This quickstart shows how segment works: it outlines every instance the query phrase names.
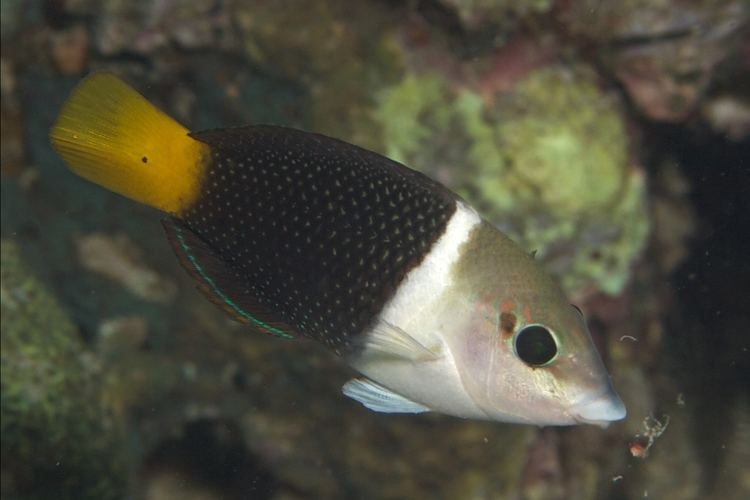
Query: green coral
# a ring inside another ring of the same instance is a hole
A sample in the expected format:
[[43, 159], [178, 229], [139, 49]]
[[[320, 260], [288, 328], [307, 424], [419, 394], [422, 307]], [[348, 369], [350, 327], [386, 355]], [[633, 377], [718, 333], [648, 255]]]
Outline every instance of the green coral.
[[[617, 111], [592, 82], [585, 79], [573, 80], [572, 76], [560, 71], [548, 70], [535, 72], [513, 93], [502, 112], [507, 116], [498, 126], [497, 140], [502, 144], [505, 161], [499, 164], [480, 161], [477, 186], [484, 197], [491, 200], [499, 194], [506, 196], [511, 194], [525, 204], [544, 204], [561, 212], [561, 216], [574, 216], [604, 209], [616, 196], [622, 184], [627, 164], [626, 138], [622, 121]], [[507, 184], [506, 179], [515, 181]]]
[[620, 293], [627, 282], [632, 261], [639, 255], [646, 241], [649, 225], [645, 204], [644, 179], [638, 170], [629, 165], [627, 136], [617, 102], [598, 89], [592, 72], [585, 68], [550, 67], [533, 72], [511, 92], [497, 97], [493, 105], [469, 89], [454, 91], [436, 75], [409, 75], [399, 83], [382, 92], [375, 115], [383, 129], [384, 151], [406, 163], [444, 181], [478, 207], [483, 214], [528, 249], [536, 251], [569, 292], [582, 295], [596, 289], [611, 294]]
[[0, 335], [2, 350], [1, 364], [2, 380], [1, 410], [3, 498], [120, 498], [125, 490], [127, 479], [124, 468], [124, 461], [119, 458], [119, 432], [103, 406], [94, 368], [86, 360], [86, 354], [75, 328], [55, 300], [37, 279], [32, 276], [21, 261], [19, 248], [12, 242], [3, 241], [1, 245], [2, 258], [1, 321]]
[[[418, 153], [424, 142], [430, 139], [433, 133], [430, 127], [445, 128], [450, 117], [450, 108], [434, 105], [441, 102], [445, 91], [442, 80], [436, 77], [419, 78], [413, 74], [409, 74], [396, 86], [383, 91], [381, 105], [374, 113], [377, 120], [383, 124], [383, 139], [385, 146], [385, 155], [397, 161], [406, 161], [408, 157]], [[424, 116], [429, 113], [429, 117]]]

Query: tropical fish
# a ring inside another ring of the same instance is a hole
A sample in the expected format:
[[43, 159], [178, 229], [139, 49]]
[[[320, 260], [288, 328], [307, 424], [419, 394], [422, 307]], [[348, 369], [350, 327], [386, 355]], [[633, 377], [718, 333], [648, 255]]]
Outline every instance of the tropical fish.
[[374, 411], [390, 413], [437, 412], [458, 417], [542, 425], [605, 424], [625, 417], [625, 409], [591, 340], [583, 315], [567, 301], [562, 291], [530, 255], [483, 218], [461, 198], [430, 178], [373, 152], [321, 135], [282, 127], [262, 125], [191, 132], [153, 106], [137, 92], [112, 74], [95, 73], [77, 85], [50, 133], [53, 146], [75, 173], [112, 191], [165, 212], [164, 228], [178, 259], [208, 297], [236, 319], [260, 331], [282, 338], [308, 338], [325, 344], [363, 375], [344, 384], [343, 393]]

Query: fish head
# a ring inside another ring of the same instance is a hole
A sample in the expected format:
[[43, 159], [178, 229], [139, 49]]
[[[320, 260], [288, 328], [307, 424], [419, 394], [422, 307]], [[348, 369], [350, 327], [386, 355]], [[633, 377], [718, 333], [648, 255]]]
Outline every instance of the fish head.
[[593, 342], [582, 312], [569, 303], [557, 285], [531, 263], [520, 263], [531, 266], [531, 280], [518, 279], [510, 286], [501, 280], [493, 287], [478, 286], [485, 291], [483, 296], [474, 295], [465, 305], [463, 319], [456, 323], [458, 334], [452, 336], [451, 348], [463, 385], [475, 404], [493, 420], [541, 425], [570, 425], [585, 423], [606, 426], [611, 422], [623, 419], [626, 413], [625, 406], [614, 390], [609, 375]]

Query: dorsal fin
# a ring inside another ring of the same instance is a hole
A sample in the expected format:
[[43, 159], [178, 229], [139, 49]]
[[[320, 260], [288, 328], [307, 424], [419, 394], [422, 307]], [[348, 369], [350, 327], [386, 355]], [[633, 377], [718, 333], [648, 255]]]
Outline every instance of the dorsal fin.
[[214, 303], [239, 322], [252, 325], [263, 332], [279, 337], [290, 339], [300, 335], [292, 327], [275, 319], [273, 315], [260, 305], [255, 298], [242, 288], [242, 280], [208, 244], [188, 227], [176, 218], [171, 217], [161, 220], [167, 236], [181, 264], [198, 283], [198, 288]]

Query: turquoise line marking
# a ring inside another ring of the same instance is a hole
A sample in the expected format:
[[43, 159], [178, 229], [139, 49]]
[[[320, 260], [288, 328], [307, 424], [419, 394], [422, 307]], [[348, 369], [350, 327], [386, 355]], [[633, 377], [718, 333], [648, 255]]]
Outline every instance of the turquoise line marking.
[[286, 339], [294, 339], [295, 337], [256, 318], [249, 314], [237, 305], [221, 291], [212, 279], [206, 274], [201, 266], [193, 255], [189, 247], [185, 241], [183, 235], [181, 228], [175, 226], [178, 239], [183, 250], [192, 264], [199, 274], [212, 288], [215, 293], [228, 305], [241, 316], [247, 319], [254, 324], [268, 331], [278, 337]]

